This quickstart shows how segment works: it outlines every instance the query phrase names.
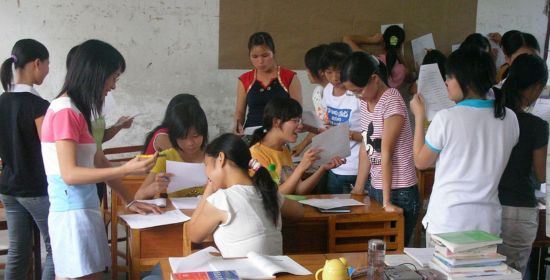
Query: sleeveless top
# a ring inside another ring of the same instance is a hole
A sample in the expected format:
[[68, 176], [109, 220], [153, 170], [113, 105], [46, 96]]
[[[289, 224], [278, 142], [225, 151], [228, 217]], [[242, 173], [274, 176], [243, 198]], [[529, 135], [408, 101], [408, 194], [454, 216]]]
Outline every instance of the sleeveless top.
[[156, 131], [155, 131], [153, 136], [147, 144], [147, 146], [144, 154], [147, 155], [151, 155], [155, 153], [156, 151], [154, 144], [157, 137], [161, 134], [168, 134], [168, 129], [166, 128], [161, 128]]
[[246, 93], [246, 102], [248, 110], [244, 127], [262, 126], [262, 118], [265, 105], [275, 96], [289, 97], [289, 89], [291, 81], [296, 74], [294, 71], [278, 66], [277, 71], [277, 77], [272, 79], [266, 86], [256, 78], [256, 69], [252, 70], [241, 75], [239, 79], [242, 83]]

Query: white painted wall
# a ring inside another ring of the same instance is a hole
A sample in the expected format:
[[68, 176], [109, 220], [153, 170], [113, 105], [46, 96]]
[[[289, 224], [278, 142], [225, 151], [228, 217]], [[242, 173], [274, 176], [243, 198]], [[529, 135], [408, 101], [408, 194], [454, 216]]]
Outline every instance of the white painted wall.
[[[42, 0], [38, 1], [22, 0], [0, 0], [0, 24], [2, 31], [0, 50], [0, 59], [9, 58], [11, 48], [18, 39], [30, 37], [39, 40], [49, 48], [51, 64], [50, 74], [38, 89], [45, 98], [50, 100], [59, 92], [65, 72], [65, 55], [71, 47], [89, 38], [106, 40], [120, 50], [126, 58], [128, 67], [113, 93], [118, 105], [116, 112], [108, 117], [108, 122], [112, 123], [121, 115], [145, 114], [136, 119], [132, 129], [123, 131], [113, 140], [107, 143], [107, 147], [142, 143], [144, 133], [159, 122], [169, 99], [177, 93], [186, 92], [197, 95], [207, 114], [213, 135], [231, 130], [236, 86], [236, 79], [243, 70], [217, 70], [219, 0], [196, 0], [192, 1], [170, 0], [157, 1], [129, 0], [109, 1], [105, 0], [83, 1]], [[542, 44], [547, 20], [542, 12], [545, 0], [479, 0], [477, 30], [484, 34], [495, 31], [503, 32], [512, 28], [534, 33]], [[311, 108], [310, 100], [313, 87], [309, 84], [304, 71], [298, 71], [302, 82], [305, 107]], [[243, 53], [247, 43], [243, 42]]]

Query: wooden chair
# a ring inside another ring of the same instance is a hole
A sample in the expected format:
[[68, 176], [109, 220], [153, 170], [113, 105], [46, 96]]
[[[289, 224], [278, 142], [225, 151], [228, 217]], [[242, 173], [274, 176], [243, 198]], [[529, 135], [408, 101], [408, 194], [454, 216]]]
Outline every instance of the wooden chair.
[[[108, 158], [110, 162], [125, 162], [133, 158], [134, 155], [141, 153], [143, 146], [141, 145], [135, 145], [133, 146], [128, 146], [109, 148], [103, 150], [104, 154]], [[118, 155], [116, 154], [121, 155], [123, 156], [115, 156], [113, 155]]]
[[422, 220], [426, 213], [429, 200], [432, 191], [434, 180], [435, 168], [430, 168], [425, 170], [418, 170], [416, 171], [418, 179], [419, 198], [420, 202], [420, 208], [416, 224], [414, 230], [414, 235], [413, 246], [419, 248], [421, 247], [422, 243], [421, 236], [425, 231], [422, 224]]
[[373, 239], [383, 239], [386, 243], [386, 250], [402, 253], [404, 248], [404, 219], [402, 215], [397, 215], [393, 217], [376, 217], [370, 214], [344, 214], [340, 215], [334, 215], [329, 217], [328, 228], [329, 235], [328, 242], [329, 253], [355, 252], [368, 251], [368, 240]]
[[[129, 272], [129, 267], [128, 260], [126, 259], [127, 264], [123, 266], [118, 265], [118, 256], [123, 256], [121, 257], [127, 258], [128, 243], [126, 247], [126, 252], [118, 252], [118, 241], [126, 241], [126, 236], [119, 238], [118, 233], [119, 218], [118, 215], [119, 212], [124, 211], [125, 207], [124, 202], [115, 194], [111, 194], [111, 208], [110, 212], [111, 228], [111, 247], [112, 269], [112, 279], [117, 279], [119, 272]], [[127, 176], [122, 179], [122, 184], [125, 189], [129, 195], [134, 196], [137, 191], [147, 176]]]

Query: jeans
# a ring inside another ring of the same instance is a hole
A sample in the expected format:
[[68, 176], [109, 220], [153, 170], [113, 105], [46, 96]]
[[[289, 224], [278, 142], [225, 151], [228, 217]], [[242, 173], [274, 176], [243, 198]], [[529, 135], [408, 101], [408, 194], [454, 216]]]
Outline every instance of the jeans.
[[[418, 188], [415, 184], [415, 186], [404, 188], [391, 190], [391, 203], [403, 209], [403, 214], [405, 222], [405, 236], [404, 243], [407, 247], [414, 230], [418, 217], [420, 204], [419, 199], [419, 195]], [[374, 199], [381, 204], [383, 203], [383, 193], [382, 189], [377, 189], [369, 185], [369, 196]]]
[[504, 240], [502, 244], [498, 245], [498, 253], [507, 256], [506, 263], [523, 274], [523, 279], [530, 279], [525, 277], [527, 266], [533, 243], [537, 235], [538, 223], [538, 208], [503, 206], [502, 207], [502, 215], [501, 238]]
[[355, 175], [339, 175], [334, 173], [330, 169], [327, 176], [327, 187], [328, 193], [333, 194], [339, 194], [350, 193], [353, 187], [352, 187], [356, 180], [357, 176]]
[[34, 197], [16, 197], [2, 194], [1, 198], [5, 208], [8, 228], [8, 232], [9, 246], [5, 271], [4, 272], [4, 279], [21, 279], [23, 280], [27, 278], [27, 272], [31, 264], [30, 263], [32, 252], [32, 219], [37, 224], [44, 241], [47, 254], [42, 273], [42, 279], [47, 280], [55, 278], [48, 228], [49, 199], [48, 196]]

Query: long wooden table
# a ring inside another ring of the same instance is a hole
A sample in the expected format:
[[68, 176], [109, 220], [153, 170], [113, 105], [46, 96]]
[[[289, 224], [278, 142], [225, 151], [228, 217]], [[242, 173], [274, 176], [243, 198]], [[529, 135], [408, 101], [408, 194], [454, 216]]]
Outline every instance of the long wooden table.
[[[290, 255], [288, 256], [308, 270], [313, 274], [304, 276], [300, 276], [289, 274], [281, 274], [276, 277], [277, 279], [286, 280], [314, 280], [316, 271], [324, 266], [326, 260], [344, 257], [347, 261], [349, 265], [356, 268], [367, 266], [367, 252], [357, 252], [355, 253], [326, 254], [312, 254]], [[170, 275], [172, 272], [167, 258], [160, 261], [163, 279], [170, 280]], [[358, 279], [366, 279], [366, 277], [355, 278]]]
[[[381, 205], [367, 196], [343, 194], [344, 195], [309, 195], [308, 198], [352, 198], [365, 203], [365, 205], [353, 207], [351, 213], [339, 214], [324, 214], [319, 212], [314, 208], [304, 204], [304, 217], [297, 221], [289, 221], [283, 220], [282, 232], [283, 236], [283, 254], [321, 254], [329, 252], [328, 247], [329, 234], [328, 225], [329, 217], [338, 215], [343, 216], [366, 215], [374, 220], [380, 218], [398, 221], [403, 228], [403, 216], [396, 213], [385, 212]], [[139, 279], [142, 271], [150, 270], [152, 266], [169, 257], [184, 256], [184, 249], [187, 243], [183, 223], [167, 225], [143, 229], [131, 229], [127, 226], [129, 245], [129, 250], [130, 279]], [[182, 210], [187, 215], [191, 217], [193, 210]]]

